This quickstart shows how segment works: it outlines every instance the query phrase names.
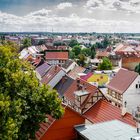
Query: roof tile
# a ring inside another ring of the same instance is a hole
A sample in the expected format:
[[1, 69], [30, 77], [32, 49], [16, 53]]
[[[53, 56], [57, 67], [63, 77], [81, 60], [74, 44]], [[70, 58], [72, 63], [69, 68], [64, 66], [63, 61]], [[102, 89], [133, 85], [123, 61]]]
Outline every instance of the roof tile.
[[86, 112], [84, 114], [85, 117], [93, 123], [105, 122], [106, 121], [114, 120], [116, 119], [128, 124], [134, 126], [136, 126], [136, 124], [134, 120], [133, 121], [133, 116], [131, 114], [127, 113], [123, 116], [121, 114], [121, 109], [117, 107], [112, 105], [112, 104], [105, 100], [102, 99], [100, 100], [95, 104]]

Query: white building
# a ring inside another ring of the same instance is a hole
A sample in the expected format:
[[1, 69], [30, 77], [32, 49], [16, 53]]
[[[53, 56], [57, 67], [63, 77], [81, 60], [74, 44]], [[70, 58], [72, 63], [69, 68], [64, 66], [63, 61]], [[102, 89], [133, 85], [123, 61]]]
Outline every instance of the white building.
[[120, 69], [118, 73], [116, 75], [110, 82], [107, 86], [108, 90], [108, 94], [107, 92], [106, 96], [111, 103], [119, 107], [127, 109], [126, 110], [126, 112], [128, 112], [132, 113], [133, 109], [136, 109], [140, 104], [140, 75], [138, 73], [124, 69]]

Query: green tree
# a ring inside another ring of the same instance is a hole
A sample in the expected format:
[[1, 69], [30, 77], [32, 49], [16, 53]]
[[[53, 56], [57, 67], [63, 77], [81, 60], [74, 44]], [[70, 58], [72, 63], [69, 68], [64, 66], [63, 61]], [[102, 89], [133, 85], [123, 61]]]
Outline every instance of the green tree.
[[110, 46], [111, 43], [107, 37], [106, 36], [102, 42], [103, 46], [103, 48], [107, 48], [109, 44]]
[[135, 68], [135, 72], [139, 73], [140, 75], [140, 62]]
[[81, 54], [84, 54], [86, 56], [91, 56], [91, 49], [89, 48], [84, 48], [81, 50]]
[[95, 51], [96, 45], [93, 45], [91, 48], [91, 59], [94, 59], [96, 54], [96, 49]]
[[74, 52], [72, 51], [70, 51], [69, 54], [70, 59], [75, 59], [76, 57]]
[[54, 41], [53, 46], [60, 46], [67, 45], [63, 42], [59, 41], [55, 42]]
[[69, 46], [73, 48], [74, 46], [79, 45], [78, 41], [74, 39], [72, 39], [69, 44]]
[[84, 67], [85, 66], [86, 56], [83, 54], [79, 54], [78, 57], [78, 61], [77, 62], [80, 66]]
[[45, 40], [40, 40], [37, 45], [41, 45], [45, 44]]
[[39, 128], [39, 124], [40, 122], [45, 121], [46, 115], [47, 114], [52, 115], [55, 119], [60, 118], [64, 111], [61, 105], [61, 101], [58, 97], [58, 95], [55, 90], [52, 90], [44, 85], [40, 86], [39, 82], [36, 78], [34, 71], [33, 73], [33, 68], [26, 62], [23, 61], [18, 58], [18, 54], [14, 51], [13, 52], [13, 48], [5, 46], [0, 46], [0, 139], [5, 140], [14, 140], [18, 139], [22, 140], [26, 140], [34, 138], [36, 130], [40, 129]]
[[23, 41], [23, 48], [26, 48], [32, 45], [31, 40], [30, 38], [25, 38]]
[[72, 52], [74, 52], [77, 57], [81, 52], [81, 47], [77, 45], [72, 48]]
[[99, 70], [112, 70], [112, 65], [111, 61], [107, 58], [105, 58], [107, 57], [103, 58], [103, 61], [98, 67]]

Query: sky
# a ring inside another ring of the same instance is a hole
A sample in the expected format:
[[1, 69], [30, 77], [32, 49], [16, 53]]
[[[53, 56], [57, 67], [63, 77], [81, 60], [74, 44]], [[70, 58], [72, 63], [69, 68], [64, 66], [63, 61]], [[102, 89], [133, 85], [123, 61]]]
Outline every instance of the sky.
[[112, 33], [121, 32], [129, 32], [136, 33], [140, 32], [140, 0], [0, 0], [0, 32], [25, 32], [27, 31], [32, 32], [36, 31], [51, 32], [106, 32]]

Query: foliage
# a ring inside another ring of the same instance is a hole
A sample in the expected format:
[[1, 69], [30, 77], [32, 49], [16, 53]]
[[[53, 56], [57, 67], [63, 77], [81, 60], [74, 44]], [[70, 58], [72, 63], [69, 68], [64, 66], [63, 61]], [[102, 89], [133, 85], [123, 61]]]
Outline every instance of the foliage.
[[12, 50], [13, 51], [17, 51], [18, 52], [20, 48], [19, 45], [14, 42], [7, 40], [1, 40], [1, 46], [6, 46], [4, 47], [10, 46]]
[[72, 51], [70, 51], [69, 54], [70, 59], [75, 59], [76, 57], [74, 52]]
[[96, 48], [105, 49], [111, 44], [111, 41], [106, 37], [105, 36], [104, 40], [103, 40], [100, 42], [96, 42], [95, 46]]
[[69, 46], [73, 48], [74, 46], [79, 45], [78, 41], [74, 39], [72, 39], [69, 44]]
[[72, 52], [76, 53], [75, 54], [75, 56], [78, 56], [81, 52], [81, 47], [77, 45], [72, 48]]
[[111, 61], [107, 58], [105, 58], [107, 57], [103, 58], [103, 61], [98, 67], [99, 70], [112, 70], [112, 65]]
[[45, 40], [39, 40], [38, 44], [36, 45], [41, 45], [45, 44]]
[[56, 41], [58, 42], [54, 42], [53, 45], [54, 46], [62, 46], [66, 44], [64, 42]]
[[83, 54], [88, 57], [89, 56], [91, 56], [91, 49], [89, 48], [84, 48], [81, 50], [81, 54]]
[[25, 38], [23, 41], [23, 48], [26, 48], [32, 45], [31, 40], [30, 38]]
[[86, 58], [84, 54], [79, 54], [78, 57], [78, 62], [77, 62], [80, 66], [84, 67], [85, 65]]
[[140, 62], [135, 68], [135, 72], [139, 73], [140, 75]]
[[91, 48], [91, 59], [94, 59], [96, 54], [96, 49], [95, 51], [96, 45], [93, 45]]
[[46, 120], [44, 119], [46, 118], [45, 114], [49, 114], [56, 118], [56, 119], [62, 116], [64, 110], [63, 109], [61, 105], [61, 101], [58, 97], [58, 95], [55, 90], [51, 90], [49, 87], [43, 86], [45, 85], [41, 86], [40, 85], [35, 75], [31, 66], [26, 62], [22, 61], [18, 59], [18, 55], [14, 50], [13, 52], [13, 48], [6, 46], [5, 47], [1, 46], [0, 49], [0, 139], [7, 140], [14, 140], [18, 139], [22, 140], [26, 140], [34, 138], [35, 134], [35, 131], [39, 129], [39, 123]]
[[108, 48], [106, 47], [111, 44], [111, 43], [107, 37], [106, 36], [102, 42], [104, 48]]

